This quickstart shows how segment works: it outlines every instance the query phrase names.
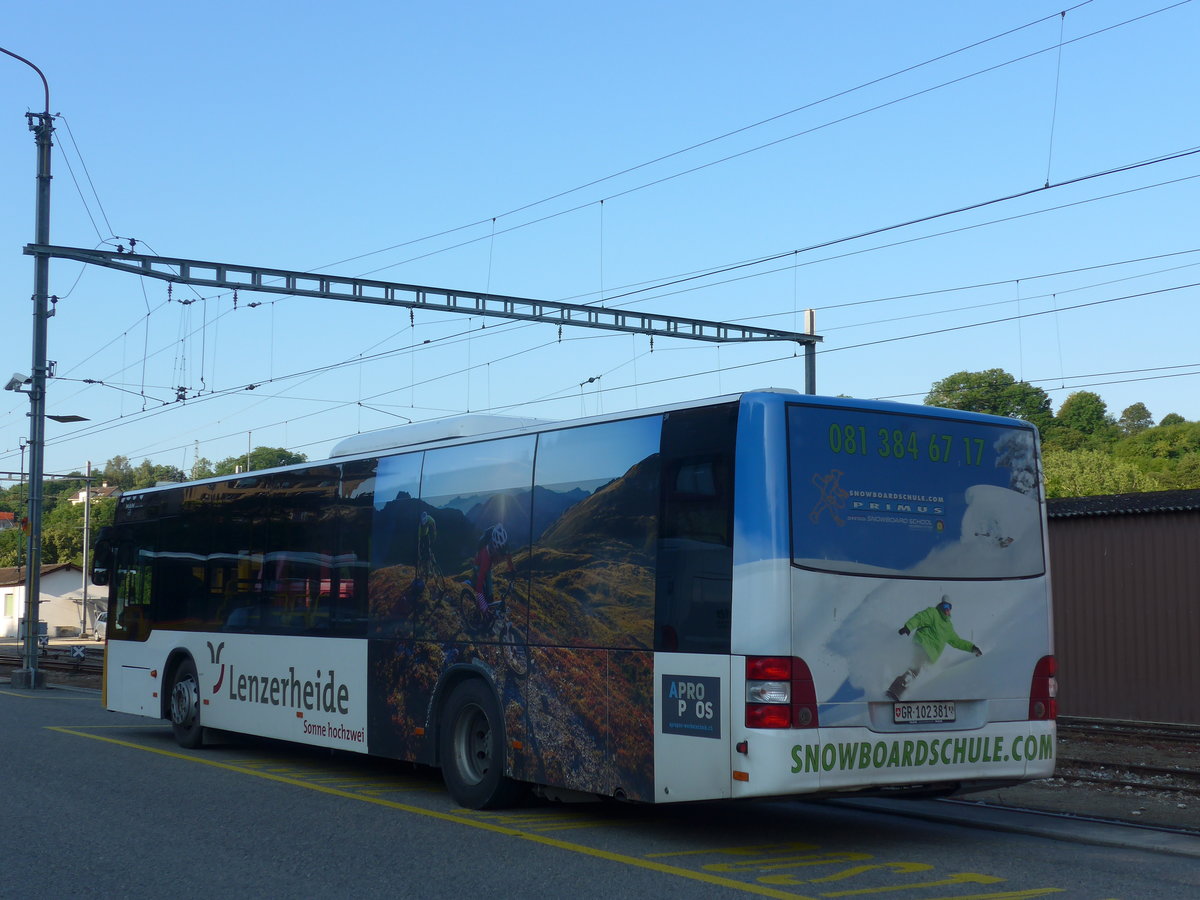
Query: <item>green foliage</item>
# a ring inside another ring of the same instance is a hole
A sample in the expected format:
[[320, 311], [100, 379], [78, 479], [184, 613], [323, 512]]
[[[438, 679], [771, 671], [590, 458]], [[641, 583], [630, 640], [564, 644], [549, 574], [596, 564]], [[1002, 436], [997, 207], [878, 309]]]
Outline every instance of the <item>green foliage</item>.
[[1153, 418], [1145, 404], [1138, 402], [1126, 408], [1118, 421], [1118, 426], [1125, 435], [1136, 434], [1154, 426]]
[[[42, 517], [42, 560], [45, 565], [72, 563], [83, 566], [83, 541], [84, 507], [82, 503], [74, 504], [64, 497], [56, 501], [47, 498]], [[0, 566], [15, 566], [24, 560], [28, 538], [20, 528], [14, 528], [0, 532]], [[92, 547], [101, 528], [112, 523], [117, 503], [112, 498], [93, 501], [89, 523], [91, 536]], [[77, 490], [83, 489], [81, 482]]]
[[933, 384], [925, 404], [1021, 418], [1034, 424], [1041, 430], [1047, 496], [1060, 497], [1162, 490], [1200, 489], [1200, 422], [1188, 422], [1175, 412], [1163, 417], [1157, 428], [1145, 403], [1137, 402], [1126, 408], [1117, 421], [1109, 413], [1105, 401], [1096, 393], [1081, 390], [1068, 395], [1055, 415], [1050, 412], [1050, 402], [1044, 391], [1017, 380], [1000, 368], [977, 372], [957, 372]]
[[1032, 423], [1043, 431], [1053, 424], [1050, 400], [1046, 392], [1025, 382], [1018, 382], [1012, 375], [1001, 369], [996, 368], [978, 372], [959, 371], [935, 383], [923, 402], [927, 405], [1019, 418]]
[[1150, 428], [1124, 438], [1113, 448], [1116, 460], [1130, 463], [1154, 477], [1164, 490], [1200, 489], [1200, 422], [1181, 421], [1175, 424], [1165, 424]]
[[1111, 454], [1094, 449], [1068, 450], [1047, 448], [1044, 453], [1045, 486], [1047, 497], [1071, 497], [1161, 490], [1162, 486], [1158, 479], [1130, 463], [1114, 460]]
[[23, 547], [26, 537], [19, 527], [0, 531], [0, 566], [10, 567], [16, 566], [23, 557]]
[[189, 480], [198, 480], [210, 477], [216, 474], [211, 461], [205, 458], [199, 456], [193, 464], [189, 473]]
[[150, 487], [163, 482], [182, 482], [186, 480], [184, 473], [176, 467], [165, 465], [152, 465], [148, 459], [144, 459], [133, 472], [133, 480], [132, 487], [136, 489]]
[[1200, 452], [1200, 422], [1184, 422], [1177, 424], [1166, 424], [1145, 430], [1121, 440], [1116, 448], [1116, 455], [1123, 459], [1135, 460], [1147, 467], [1153, 467], [1155, 460], [1171, 460], [1178, 461], [1188, 454]]
[[1120, 436], [1120, 431], [1109, 414], [1105, 402], [1096, 393], [1085, 391], [1071, 393], [1063, 402], [1053, 420], [1053, 424], [1043, 435], [1043, 446], [1066, 450], [1080, 450], [1084, 449], [1107, 450]]
[[124, 489], [132, 489], [134, 480], [133, 469], [128, 457], [118, 455], [107, 461], [100, 474], [100, 482]]
[[233, 474], [239, 471], [254, 471], [306, 462], [308, 458], [303, 454], [294, 453], [283, 448], [261, 446], [253, 449], [250, 453], [226, 458], [217, 463], [213, 471], [213, 475], [224, 475]]
[[1114, 423], [1103, 400], [1099, 395], [1089, 391], [1079, 391], [1071, 394], [1064, 400], [1055, 416], [1056, 423], [1062, 426], [1086, 434], [1094, 434], [1110, 428]]
[[[93, 475], [93, 486], [105, 484], [125, 490], [151, 487], [161, 482], [178, 482], [186, 480], [183, 471], [174, 466], [153, 464], [146, 458], [135, 468], [127, 457], [118, 455], [109, 460], [97, 475]], [[82, 489], [82, 482], [72, 492]]]

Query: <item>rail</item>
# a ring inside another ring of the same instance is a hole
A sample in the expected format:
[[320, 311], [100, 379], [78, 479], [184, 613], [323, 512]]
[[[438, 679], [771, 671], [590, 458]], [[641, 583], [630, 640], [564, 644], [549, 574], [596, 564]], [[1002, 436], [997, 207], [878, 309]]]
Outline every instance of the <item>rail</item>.
[[1200, 796], [1200, 727], [1184, 724], [1071, 718], [1059, 720], [1059, 744], [1055, 777], [1099, 786]]
[[1200, 725], [1180, 723], [1141, 722], [1128, 720], [1102, 719], [1071, 717], [1059, 717], [1058, 722], [1058, 733], [1079, 736], [1087, 736], [1129, 738], [1144, 740], [1162, 740], [1194, 744], [1200, 747]]
[[[90, 648], [85, 648], [85, 655], [81, 658], [74, 658], [67, 654], [60, 653], [53, 649], [49, 653], [43, 652], [38, 659], [38, 667], [47, 671], [68, 672], [100, 675], [103, 669], [103, 660], [102, 651], [98, 650], [93, 653], [86, 653]], [[0, 669], [22, 667], [24, 662], [23, 657], [18, 653], [0, 653]]]

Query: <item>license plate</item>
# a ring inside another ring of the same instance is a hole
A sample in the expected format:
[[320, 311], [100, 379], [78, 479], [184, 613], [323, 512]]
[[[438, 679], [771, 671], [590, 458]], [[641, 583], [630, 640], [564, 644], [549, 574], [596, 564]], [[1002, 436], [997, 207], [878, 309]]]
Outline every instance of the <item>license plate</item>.
[[956, 720], [956, 705], [954, 701], [941, 701], [939, 702], [897, 702], [893, 704], [894, 724], [919, 724], [952, 722]]

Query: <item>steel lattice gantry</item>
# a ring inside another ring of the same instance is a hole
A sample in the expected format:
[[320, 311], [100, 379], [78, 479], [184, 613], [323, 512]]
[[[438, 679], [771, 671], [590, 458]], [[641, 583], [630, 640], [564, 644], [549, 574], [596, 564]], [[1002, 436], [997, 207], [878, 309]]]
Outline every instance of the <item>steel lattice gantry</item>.
[[180, 284], [197, 285], [222, 289], [319, 298], [485, 316], [709, 342], [791, 341], [805, 346], [807, 393], [815, 392], [814, 344], [823, 340], [819, 335], [696, 319], [529, 298], [244, 265], [105, 250], [31, 244], [23, 250], [29, 255], [72, 260]]

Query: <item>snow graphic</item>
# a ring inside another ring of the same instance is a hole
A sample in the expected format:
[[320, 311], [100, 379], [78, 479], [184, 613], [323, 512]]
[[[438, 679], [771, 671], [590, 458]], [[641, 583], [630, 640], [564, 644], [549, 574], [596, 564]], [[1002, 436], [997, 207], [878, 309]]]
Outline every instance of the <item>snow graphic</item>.
[[[793, 647], [809, 665], [816, 683], [821, 725], [870, 724], [871, 703], [890, 711], [888, 689], [905, 701], [957, 701], [960, 725], [973, 715], [1023, 719], [1033, 669], [1050, 644], [1043, 527], [1035, 433], [1030, 429], [980, 421], [903, 418], [878, 411], [806, 410], [791, 423], [793, 557], [790, 571], [793, 602]], [[847, 500], [840, 523], [826, 513], [815, 523], [807, 514], [829, 500], [827, 474], [835, 469]], [[765, 565], [760, 576], [753, 566], [737, 573], [750, 581], [768, 577]], [[944, 615], [934, 609], [943, 600], [951, 606]], [[925, 627], [919, 641], [913, 630]]]

